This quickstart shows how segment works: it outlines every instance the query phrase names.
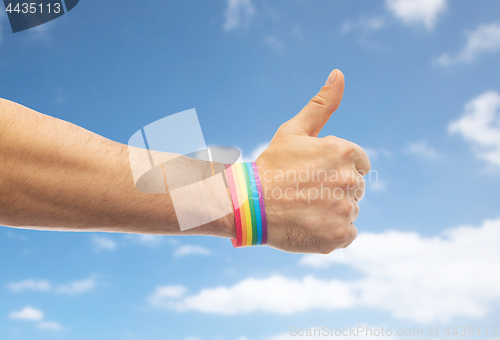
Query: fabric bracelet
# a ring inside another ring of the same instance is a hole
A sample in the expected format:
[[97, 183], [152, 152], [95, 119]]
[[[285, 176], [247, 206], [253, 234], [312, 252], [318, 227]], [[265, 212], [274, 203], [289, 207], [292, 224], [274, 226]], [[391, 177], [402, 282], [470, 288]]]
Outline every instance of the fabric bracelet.
[[256, 245], [265, 245], [267, 242], [267, 221], [266, 217], [263, 193], [257, 166], [255, 162], [247, 162], [245, 163], [236, 163], [232, 165], [228, 164], [225, 165], [226, 173], [234, 212], [237, 238], [231, 240], [234, 247], [242, 247]]

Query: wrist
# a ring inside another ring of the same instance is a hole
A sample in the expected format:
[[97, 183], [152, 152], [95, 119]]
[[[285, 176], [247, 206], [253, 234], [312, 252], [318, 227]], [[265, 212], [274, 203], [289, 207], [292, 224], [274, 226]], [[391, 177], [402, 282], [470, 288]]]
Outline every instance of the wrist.
[[[218, 234], [213, 236], [235, 239], [236, 237], [236, 228], [234, 210], [232, 212], [213, 222], [214, 226], [214, 231]], [[224, 164], [218, 162], [215, 167], [212, 167], [212, 169], [221, 169], [220, 172], [223, 178], [224, 183], [225, 183], [228, 200], [231, 202], [231, 195], [229, 189], [227, 176]]]
[[[236, 237], [236, 230], [234, 214], [234, 210], [232, 208], [230, 213], [212, 222], [207, 227], [205, 231], [211, 233], [210, 235], [212, 236], [235, 239]], [[211, 162], [211, 167], [212, 176], [219, 172], [222, 177], [224, 183], [227, 196], [229, 202], [231, 202], [231, 196], [229, 191], [227, 175], [226, 173], [224, 164], [217, 162]]]
[[234, 214], [234, 223], [236, 231], [236, 237], [231, 240], [234, 248], [261, 245], [267, 244], [267, 222], [264, 201], [258, 168], [256, 162], [242, 162], [244, 163], [226, 164], [225, 169], [230, 196]]
[[226, 238], [236, 238], [236, 233], [234, 213], [231, 203], [231, 198], [227, 186], [227, 178], [224, 169], [224, 164], [217, 162], [198, 161], [198, 166], [202, 179], [206, 180], [202, 192], [198, 191], [197, 194], [206, 197], [210, 197], [210, 211], [205, 211], [208, 209], [202, 204], [194, 204], [191, 213], [198, 215], [203, 215], [208, 214], [213, 217], [220, 216], [205, 224], [182, 231], [179, 230], [179, 234], [190, 235], [195, 235], [212, 236]]

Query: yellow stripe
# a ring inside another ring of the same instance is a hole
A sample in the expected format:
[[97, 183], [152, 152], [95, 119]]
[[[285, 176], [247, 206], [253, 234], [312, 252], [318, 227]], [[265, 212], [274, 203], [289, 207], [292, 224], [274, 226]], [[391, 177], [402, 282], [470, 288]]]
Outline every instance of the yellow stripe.
[[247, 235], [246, 242], [245, 246], [250, 246], [252, 243], [252, 224], [250, 208], [248, 198], [248, 194], [246, 186], [246, 182], [245, 177], [243, 173], [242, 164], [238, 162], [238, 173], [240, 180], [240, 186], [244, 201], [244, 207], [246, 222], [246, 229]]

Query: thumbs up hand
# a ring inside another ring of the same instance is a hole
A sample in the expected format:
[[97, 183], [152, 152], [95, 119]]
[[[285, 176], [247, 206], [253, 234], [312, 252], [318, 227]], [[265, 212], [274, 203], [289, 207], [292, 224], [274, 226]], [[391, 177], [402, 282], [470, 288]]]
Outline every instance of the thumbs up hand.
[[339, 106], [344, 92], [344, 75], [338, 70], [333, 70], [329, 76], [325, 84], [317, 95], [294, 117], [280, 126], [267, 149], [258, 157], [257, 162], [262, 183], [268, 223], [268, 245], [285, 251], [307, 253], [329, 253], [335, 249], [347, 247], [357, 236], [357, 230], [353, 223], [357, 218], [359, 211], [358, 201], [364, 196], [365, 185], [363, 177], [370, 171], [370, 162], [365, 152], [356, 144], [334, 136], [319, 138], [317, 136], [332, 114]]

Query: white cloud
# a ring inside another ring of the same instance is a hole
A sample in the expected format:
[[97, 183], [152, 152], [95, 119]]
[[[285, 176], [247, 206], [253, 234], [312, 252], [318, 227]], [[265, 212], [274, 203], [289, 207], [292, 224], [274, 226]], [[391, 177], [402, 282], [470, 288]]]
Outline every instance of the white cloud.
[[491, 164], [500, 167], [500, 94], [494, 91], [490, 91], [477, 96], [465, 105], [465, 112], [463, 116], [449, 125], [448, 130], [451, 134], [459, 134], [466, 140], [472, 143], [475, 148], [478, 157], [485, 160]]
[[405, 24], [410, 25], [424, 25], [428, 30], [432, 30], [434, 28], [438, 18], [447, 8], [447, 0], [385, 0], [386, 8], [391, 12], [390, 13]]
[[455, 317], [481, 318], [488, 313], [493, 303], [500, 301], [500, 272], [490, 268], [500, 268], [500, 218], [496, 220], [486, 220], [479, 228], [467, 226], [450, 229], [437, 236], [425, 237], [413, 232], [388, 231], [380, 234], [370, 233], [362, 233], [351, 246], [339, 252], [324, 256], [307, 255], [302, 258], [301, 264], [318, 268], [325, 268], [332, 264], [340, 264], [347, 265], [363, 274], [363, 278], [351, 283], [351, 293], [355, 292], [357, 296], [356, 304], [377, 308], [388, 311], [396, 317], [414, 320], [420, 322], [447, 321]]
[[[387, 183], [385, 180], [379, 179], [378, 171], [373, 165], [372, 168], [367, 176], [364, 177], [368, 192], [380, 192], [385, 191], [387, 187]], [[383, 148], [377, 148], [363, 147], [363, 149], [369, 158], [372, 164], [376, 161], [384, 159], [388, 159], [392, 157], [392, 152], [387, 149]]]
[[8, 289], [13, 292], [33, 291], [44, 292], [49, 292], [70, 295], [74, 295], [86, 292], [92, 290], [96, 287], [95, 279], [91, 278], [81, 280], [68, 283], [69, 284], [55, 286], [46, 280], [35, 280], [31, 279], [25, 280], [19, 282], [15, 282], [7, 284]]
[[175, 250], [174, 255], [175, 257], [179, 257], [193, 255], [200, 255], [207, 256], [211, 254], [210, 250], [200, 246], [186, 245], [180, 247]]
[[96, 285], [95, 280], [92, 278], [88, 278], [88, 279], [77, 281], [72, 282], [66, 285], [59, 286], [54, 288], [54, 292], [64, 294], [70, 295], [74, 295], [86, 292], [94, 289]]
[[117, 247], [117, 243], [112, 239], [108, 237], [100, 236], [93, 236], [92, 238], [92, 242], [94, 246], [97, 251], [106, 250], [115, 250]]
[[40, 310], [28, 306], [19, 311], [14, 311], [9, 314], [9, 318], [13, 320], [22, 320], [38, 322], [37, 327], [44, 330], [60, 331], [64, 329], [63, 326], [56, 322], [52, 321], [44, 321], [44, 313]]
[[10, 319], [18, 320], [39, 321], [43, 320], [44, 314], [43, 312], [32, 307], [25, 307], [25, 308], [19, 311], [15, 311], [10, 313], [9, 316]]
[[430, 159], [434, 159], [438, 157], [438, 152], [428, 144], [425, 140], [422, 140], [417, 142], [411, 143], [405, 148], [404, 152], [411, 154], [415, 154], [422, 157]]
[[160, 245], [165, 240], [170, 243], [175, 243], [174, 238], [168, 238], [162, 235], [140, 234], [128, 234], [123, 236], [123, 239], [118, 242], [111, 238], [106, 236], [98, 236], [96, 235], [92, 237], [92, 243], [96, 251], [101, 251], [105, 250], [112, 251], [116, 249], [120, 246], [131, 245], [137, 245], [149, 247], [155, 247]]
[[340, 33], [345, 34], [349, 33], [353, 31], [358, 31], [367, 32], [376, 31], [380, 30], [386, 26], [386, 20], [383, 18], [378, 16], [376, 17], [359, 18], [358, 20], [348, 19], [343, 22], [340, 27]]
[[380, 148], [378, 149], [367, 147], [363, 147], [363, 149], [371, 161], [376, 160], [383, 157], [386, 158], [390, 158], [392, 157], [392, 153], [388, 150], [384, 148]]
[[278, 52], [283, 51], [284, 47], [284, 42], [280, 39], [275, 36], [271, 35], [264, 38], [263, 40], [265, 44], [274, 50]]
[[177, 285], [175, 286], [166, 286], [158, 287], [148, 299], [151, 305], [155, 307], [162, 307], [165, 301], [172, 298], [180, 298], [185, 295], [187, 289], [183, 286]]
[[140, 235], [126, 235], [125, 237], [132, 242], [141, 245], [152, 247], [158, 246], [162, 241], [163, 240], [163, 236], [155, 235], [142, 234]]
[[[152, 306], [173, 309], [179, 311], [193, 310], [197, 311], [229, 315], [251, 313], [256, 311], [283, 314], [288, 314], [315, 309], [330, 310], [336, 308], [345, 308], [351, 306], [354, 302], [354, 296], [350, 293], [349, 284], [335, 280], [329, 281], [321, 280], [308, 276], [300, 280], [282, 277], [277, 275], [269, 278], [261, 279], [249, 278], [231, 287], [221, 287], [204, 289], [195, 295], [186, 296], [187, 289], [182, 289], [182, 294], [173, 299], [169, 296], [161, 297], [156, 293]], [[158, 289], [169, 289], [169, 285]]]
[[363, 148], [363, 149], [367, 155], [370, 159], [371, 160], [377, 159], [379, 155], [378, 151], [372, 148], [364, 147]]
[[387, 185], [386, 181], [380, 180], [375, 180], [371, 181], [367, 181], [366, 183], [368, 188], [368, 191], [372, 191], [377, 192], [385, 191], [387, 187]]
[[16, 231], [10, 230], [6, 232], [6, 236], [12, 239], [22, 241], [27, 241], [27, 239], [25, 236], [21, 235], [19, 231]]
[[26, 280], [14, 283], [9, 283], [7, 286], [8, 289], [14, 292], [21, 292], [26, 290], [35, 291], [39, 291], [43, 292], [48, 291], [52, 288], [50, 283], [46, 280], [37, 280], [29, 279], [27, 280]]
[[38, 328], [45, 330], [60, 331], [64, 329], [63, 326], [56, 322], [50, 321], [45, 321], [47, 322], [42, 322], [38, 324]]
[[454, 64], [472, 62], [481, 54], [500, 50], [500, 23], [492, 23], [490, 24], [485, 24], [481, 25], [474, 31], [467, 34], [467, 41], [465, 45], [462, 49], [456, 56], [451, 56], [448, 54], [444, 54], [437, 59], [437, 63], [444, 66], [450, 66]]
[[241, 155], [239, 160], [237, 161], [240, 162], [254, 162], [263, 151], [266, 150], [269, 145], [270, 142], [266, 142], [259, 145], [253, 150], [251, 152], [249, 157], [248, 157]]
[[227, 0], [227, 6], [225, 16], [225, 22], [223, 26], [224, 30], [229, 31], [236, 29], [242, 26], [248, 25], [251, 18], [255, 13], [255, 9], [253, 5], [251, 0]]
[[484, 221], [481, 227], [464, 226], [451, 229], [432, 237], [422, 236], [415, 232], [388, 231], [381, 233], [362, 233], [351, 246], [328, 255], [304, 255], [300, 264], [321, 269], [333, 264], [349, 266], [361, 274], [361, 278], [347, 281], [319, 279], [309, 275], [301, 279], [289, 278], [277, 275], [261, 279], [249, 278], [228, 287], [223, 286], [203, 289], [190, 295], [184, 286], [166, 286], [158, 288], [150, 299], [151, 306], [183, 311], [195, 311], [230, 315], [257, 312], [288, 314], [313, 310], [329, 310], [365, 307], [388, 312], [397, 318], [413, 320], [417, 322], [445, 322], [458, 317], [480, 318], [486, 316], [495, 303], [500, 302], [500, 272], [494, 269], [500, 268], [500, 219]]
[[301, 43], [305, 42], [305, 35], [303, 30], [300, 26], [296, 25], [292, 28], [291, 34], [297, 41]]

